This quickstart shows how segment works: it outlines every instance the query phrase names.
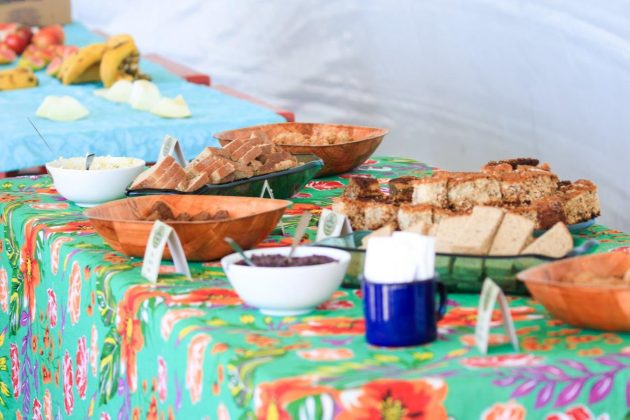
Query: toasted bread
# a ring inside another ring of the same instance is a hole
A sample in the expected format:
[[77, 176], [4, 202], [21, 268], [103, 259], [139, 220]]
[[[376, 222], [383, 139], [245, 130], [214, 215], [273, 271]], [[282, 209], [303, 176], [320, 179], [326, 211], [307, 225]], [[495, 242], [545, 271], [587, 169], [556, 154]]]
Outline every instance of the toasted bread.
[[429, 205], [423, 205], [403, 204], [398, 208], [397, 221], [401, 230], [407, 230], [412, 226], [420, 222], [430, 225], [433, 223], [433, 206]]
[[453, 246], [459, 235], [466, 225], [470, 216], [455, 216], [443, 220], [437, 225], [437, 229], [435, 233], [436, 239], [436, 252], [441, 253], [455, 253]]
[[455, 239], [453, 246], [454, 251], [467, 254], [482, 255], [488, 254], [494, 237], [502, 221], [505, 211], [499, 208], [480, 206], [475, 206], [472, 212], [466, 223]]

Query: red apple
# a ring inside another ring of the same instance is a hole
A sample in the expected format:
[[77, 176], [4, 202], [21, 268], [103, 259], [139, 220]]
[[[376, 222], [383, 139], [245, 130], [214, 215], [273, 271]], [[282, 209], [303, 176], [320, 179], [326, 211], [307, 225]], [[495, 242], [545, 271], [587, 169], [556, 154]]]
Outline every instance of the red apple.
[[15, 32], [15, 34], [26, 40], [27, 44], [31, 41], [33, 34], [30, 28], [25, 26], [20, 26]]
[[63, 28], [59, 25], [53, 25], [41, 29], [33, 36], [32, 43], [42, 48], [52, 45], [63, 44], [64, 40], [64, 35]]
[[28, 45], [28, 41], [14, 33], [9, 35], [5, 38], [4, 43], [10, 48], [17, 54], [21, 54]]

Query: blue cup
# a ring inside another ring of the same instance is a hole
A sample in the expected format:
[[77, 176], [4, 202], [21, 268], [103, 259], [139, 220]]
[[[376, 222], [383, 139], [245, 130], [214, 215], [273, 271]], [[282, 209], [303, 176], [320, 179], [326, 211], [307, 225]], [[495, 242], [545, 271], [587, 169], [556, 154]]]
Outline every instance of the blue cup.
[[[362, 287], [364, 299], [364, 310], [366, 326], [366, 341], [373, 346], [394, 347], [414, 346], [431, 342], [437, 340], [437, 322], [445, 315], [447, 296], [445, 286], [435, 278], [398, 284], [384, 284], [374, 283], [362, 277]], [[436, 292], [439, 293], [439, 303], [436, 311]]]

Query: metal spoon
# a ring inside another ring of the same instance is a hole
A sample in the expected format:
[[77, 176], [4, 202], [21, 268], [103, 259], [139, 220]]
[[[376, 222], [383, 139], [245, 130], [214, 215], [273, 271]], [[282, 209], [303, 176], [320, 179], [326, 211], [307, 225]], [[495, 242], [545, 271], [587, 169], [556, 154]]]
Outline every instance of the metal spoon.
[[55, 158], [56, 158], [56, 156], [48, 142], [46, 140], [41, 133], [37, 128], [31, 119], [27, 117], [27, 119], [40, 138], [46, 146], [51, 153], [52, 157]]
[[287, 258], [290, 262], [293, 255], [303, 236], [306, 229], [307, 228], [312, 217], [312, 214], [309, 212], [304, 212], [301, 217], [296, 228], [292, 241], [291, 249], [289, 254]]
[[245, 254], [243, 250], [233, 239], [229, 237], [224, 237], [224, 241], [228, 243], [235, 252], [239, 253], [239, 254], [243, 259], [247, 265], [254, 267], [255, 265], [251, 259], [246, 255]]
[[87, 170], [89, 171], [92, 164], [94, 160], [95, 156], [95, 154], [93, 153], [87, 153], [85, 157], [85, 170]]

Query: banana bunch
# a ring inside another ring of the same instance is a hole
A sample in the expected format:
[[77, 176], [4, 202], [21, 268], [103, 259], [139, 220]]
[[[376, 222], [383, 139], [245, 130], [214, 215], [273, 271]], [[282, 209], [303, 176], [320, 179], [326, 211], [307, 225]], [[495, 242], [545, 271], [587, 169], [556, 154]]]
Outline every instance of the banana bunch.
[[110, 37], [106, 43], [94, 44], [81, 48], [78, 53], [63, 61], [57, 76], [65, 84], [73, 84], [98, 81], [102, 81], [105, 87], [109, 87], [119, 80], [125, 80], [148, 79], [148, 77], [140, 72], [139, 67], [140, 54], [131, 35], [122, 34]]
[[21, 89], [37, 87], [38, 83], [38, 79], [30, 68], [15, 68], [8, 70], [0, 71], [0, 91]]

